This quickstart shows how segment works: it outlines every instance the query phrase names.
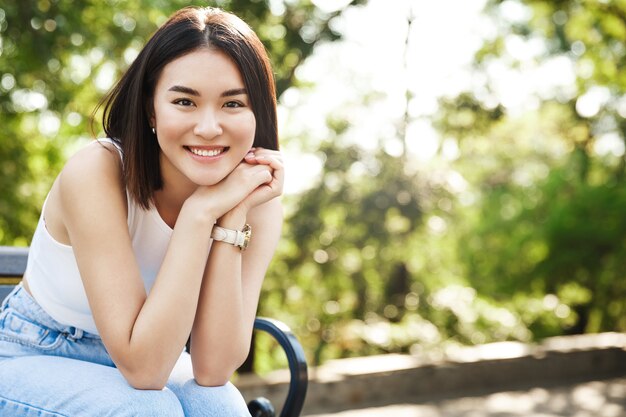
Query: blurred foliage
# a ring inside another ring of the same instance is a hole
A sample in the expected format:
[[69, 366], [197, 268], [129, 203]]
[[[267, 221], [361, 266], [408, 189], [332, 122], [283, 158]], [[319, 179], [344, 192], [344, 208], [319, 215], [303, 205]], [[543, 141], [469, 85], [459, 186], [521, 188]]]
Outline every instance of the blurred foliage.
[[[238, 15], [254, 28], [266, 47], [273, 63], [279, 96], [289, 87], [297, 84], [295, 69], [311, 54], [316, 42], [337, 40], [340, 36], [332, 28], [332, 22], [347, 6], [363, 4], [365, 0], [348, 1], [335, 11], [327, 12], [317, 7], [309, 0], [290, 1], [232, 0], [198, 1], [178, 0], [141, 0], [133, 1], [111, 0], [0, 0], [0, 119], [3, 127], [0, 134], [0, 245], [28, 245], [39, 215], [42, 203], [56, 175], [69, 155], [91, 138], [102, 134], [98, 117], [92, 113], [97, 103], [130, 63], [153, 31], [174, 11], [188, 5], [221, 7]], [[268, 346], [260, 355], [276, 354], [277, 348], [268, 353]]]
[[[439, 130], [457, 139], [462, 157], [454, 165], [471, 184], [476, 203], [459, 215], [466, 227], [460, 237], [459, 253], [469, 282], [478, 292], [498, 302], [518, 299], [517, 311], [534, 338], [567, 333], [626, 330], [626, 260], [624, 249], [626, 242], [625, 156], [624, 152], [626, 103], [623, 98], [626, 91], [624, 67], [626, 63], [626, 1], [490, 1], [486, 9], [498, 22], [499, 31], [476, 55], [475, 70], [485, 76], [486, 82], [479, 90], [441, 101], [441, 111], [434, 120]], [[539, 92], [536, 98], [536, 108], [523, 113], [509, 112], [497, 98], [490, 66], [498, 60], [514, 69], [544, 64], [556, 59], [565, 60], [575, 76], [574, 86]], [[552, 314], [530, 316], [524, 311], [532, 298], [539, 299]], [[530, 64], [519, 59], [516, 47], [542, 45]]]
[[[335, 144], [333, 138], [320, 147], [320, 155], [325, 161], [323, 174], [316, 185], [309, 191], [300, 196], [292, 209], [293, 213], [285, 223], [284, 240], [265, 287], [264, 305], [282, 304], [282, 308], [297, 317], [297, 322], [307, 325], [300, 334], [307, 334], [307, 345], [315, 347], [315, 363], [321, 362], [323, 350], [327, 348], [331, 350], [327, 357], [342, 356], [349, 352], [361, 354], [370, 349], [357, 336], [359, 321], [366, 317], [375, 322], [378, 316], [397, 322], [404, 316], [408, 294], [412, 291], [407, 262], [415, 248], [410, 241], [411, 234], [420, 223], [421, 211], [418, 203], [420, 191], [413, 175], [406, 173], [396, 159], [383, 153], [371, 155], [353, 146], [340, 147]], [[343, 334], [347, 325], [351, 326], [351, 334]]]
[[[374, 153], [345, 143], [348, 120], [328, 120], [331, 135], [319, 145], [315, 155], [323, 162], [322, 173], [310, 189], [285, 199], [287, 213], [283, 237], [263, 288], [260, 314], [281, 318], [294, 328], [315, 365], [331, 358], [388, 352], [403, 352], [438, 357], [455, 346], [505, 340], [531, 341], [552, 335], [626, 329], [626, 219], [625, 148], [626, 126], [625, 73], [626, 2], [585, 0], [570, 1], [509, 0], [488, 2], [485, 11], [493, 17], [497, 30], [475, 55], [474, 90], [442, 99], [432, 122], [445, 142], [457, 146], [459, 157], [443, 158], [421, 167], [406, 154], [390, 156], [381, 144]], [[94, 104], [132, 59], [147, 37], [172, 11], [188, 3], [181, 0], [108, 1], [62, 1], [34, 0], [5, 3], [0, 0], [0, 115], [4, 128], [0, 134], [0, 244], [28, 244], [43, 198], [66, 157], [87, 137]], [[274, 61], [279, 93], [298, 83], [294, 72], [321, 39], [333, 41], [332, 19], [343, 11], [324, 13], [308, 1], [222, 1], [210, 2], [241, 15], [259, 33]], [[559, 60], [572, 69], [572, 85], [537, 91], [533, 106], [515, 110], [499, 95], [494, 63], [519, 72]], [[258, 338], [257, 368], [262, 371], [283, 359], [268, 339]], [[407, 109], [396, 123], [395, 139], [405, 141], [407, 125], [412, 121]], [[518, 46], [531, 45], [535, 55], [523, 62], [515, 51]]]
[[[531, 341], [562, 334], [626, 330], [626, 202], [625, 165], [626, 108], [624, 74], [626, 2], [578, 1], [506, 1], [489, 1], [484, 12], [492, 16], [497, 30], [476, 54], [473, 72], [475, 89], [442, 99], [432, 122], [444, 141], [456, 145], [459, 157], [443, 157], [420, 170], [410, 158], [367, 152], [341, 144], [345, 126], [334, 127], [335, 134], [319, 150], [325, 163], [320, 182], [294, 200], [286, 223], [285, 238], [269, 276], [262, 308], [270, 314], [288, 315], [309, 349], [315, 346], [313, 364], [330, 358], [386, 352], [407, 352], [436, 358], [461, 345], [508, 340]], [[538, 90], [525, 108], [515, 108], [500, 95], [495, 65], [521, 73], [555, 62], [571, 69], [573, 82]], [[402, 140], [410, 118], [406, 113], [395, 135]], [[536, 52], [529, 58], [515, 49], [521, 45]]]
[[[175, 10], [191, 4], [222, 7], [239, 15], [255, 29], [266, 46], [274, 64], [279, 95], [295, 81], [294, 73], [299, 64], [311, 54], [316, 41], [337, 39], [339, 35], [330, 28], [330, 21], [342, 11], [327, 13], [314, 6], [310, 1], [268, 1], [226, 0], [199, 2], [180, 0], [141, 0], [133, 1], [111, 0], [0, 0], [0, 118], [3, 128], [0, 135], [0, 245], [27, 245], [37, 220], [41, 204], [53, 180], [69, 154], [91, 137], [90, 132], [93, 127], [96, 135], [100, 133], [99, 122], [92, 123], [92, 112], [97, 102], [134, 58], [151, 33]], [[353, 0], [354, 5], [364, 0]]]

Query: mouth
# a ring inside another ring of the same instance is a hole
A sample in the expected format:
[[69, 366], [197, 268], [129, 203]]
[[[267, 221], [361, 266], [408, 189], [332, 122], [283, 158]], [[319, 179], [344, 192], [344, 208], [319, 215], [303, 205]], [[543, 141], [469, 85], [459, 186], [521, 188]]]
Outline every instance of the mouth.
[[185, 146], [186, 150], [187, 150], [194, 155], [201, 157], [215, 157], [220, 155], [228, 151], [229, 147], [197, 147]]

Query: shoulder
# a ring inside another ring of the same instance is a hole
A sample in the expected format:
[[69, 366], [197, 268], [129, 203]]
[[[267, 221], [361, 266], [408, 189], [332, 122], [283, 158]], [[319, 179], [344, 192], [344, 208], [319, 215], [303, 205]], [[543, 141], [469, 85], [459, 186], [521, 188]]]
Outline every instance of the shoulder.
[[94, 141], [80, 150], [69, 159], [61, 172], [59, 177], [62, 189], [71, 191], [74, 188], [80, 188], [86, 186], [94, 185], [94, 183], [109, 183], [121, 185], [122, 179], [122, 168], [121, 159], [118, 151], [112, 143]]
[[97, 141], [93, 141], [76, 152], [67, 162], [63, 170], [64, 175], [79, 174], [79, 173], [86, 174], [102, 170], [103, 169], [107, 171], [114, 170], [121, 172], [121, 160], [119, 152], [115, 146], [111, 142]]
[[119, 152], [112, 143], [94, 141], [80, 150], [69, 159], [58, 177], [60, 195], [63, 205], [67, 207], [73, 207], [77, 209], [81, 206], [81, 202], [96, 199], [103, 202], [107, 197], [120, 197], [125, 198], [125, 190], [122, 177], [122, 164]]

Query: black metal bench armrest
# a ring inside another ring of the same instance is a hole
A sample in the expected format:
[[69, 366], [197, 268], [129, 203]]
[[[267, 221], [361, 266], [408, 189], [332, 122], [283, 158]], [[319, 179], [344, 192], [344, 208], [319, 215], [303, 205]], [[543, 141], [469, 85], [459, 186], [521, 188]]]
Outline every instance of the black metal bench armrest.
[[267, 332], [276, 339], [285, 352], [287, 357], [290, 373], [290, 382], [287, 397], [279, 417], [292, 417], [299, 416], [303, 406], [306, 394], [308, 383], [308, 373], [306, 360], [302, 346], [286, 324], [274, 319], [261, 317], [256, 317], [254, 325], [255, 329]]

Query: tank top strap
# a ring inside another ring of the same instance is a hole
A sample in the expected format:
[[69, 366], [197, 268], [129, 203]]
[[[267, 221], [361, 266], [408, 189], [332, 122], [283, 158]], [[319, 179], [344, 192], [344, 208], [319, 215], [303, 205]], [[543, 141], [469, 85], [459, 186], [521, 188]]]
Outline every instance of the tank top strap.
[[108, 138], [100, 138], [96, 139], [96, 142], [101, 143], [108, 143], [114, 145], [114, 146], [117, 150], [123, 163], [123, 151], [120, 144], [112, 139], [107, 137]]

